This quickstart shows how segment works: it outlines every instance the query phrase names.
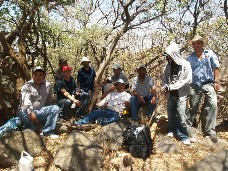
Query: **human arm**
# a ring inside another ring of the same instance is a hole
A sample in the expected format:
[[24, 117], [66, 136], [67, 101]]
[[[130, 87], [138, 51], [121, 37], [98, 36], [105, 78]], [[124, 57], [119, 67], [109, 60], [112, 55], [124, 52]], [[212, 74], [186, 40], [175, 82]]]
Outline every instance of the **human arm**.
[[75, 97], [68, 92], [67, 92], [65, 88], [63, 88], [60, 90], [63, 94], [63, 95], [69, 99], [79, 107], [81, 106], [81, 102], [79, 100], [75, 99]]
[[215, 68], [214, 71], [214, 87], [215, 91], [218, 91], [220, 87], [219, 81], [219, 77], [220, 71], [219, 73], [219, 68]]

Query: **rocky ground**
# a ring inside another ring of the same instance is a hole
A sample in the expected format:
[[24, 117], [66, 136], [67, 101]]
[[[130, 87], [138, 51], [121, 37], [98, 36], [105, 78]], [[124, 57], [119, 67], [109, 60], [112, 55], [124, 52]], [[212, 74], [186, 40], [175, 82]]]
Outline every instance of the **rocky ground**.
[[[111, 151], [110, 148], [103, 146], [103, 155], [104, 157], [103, 170], [108, 171], [113, 170], [122, 170], [119, 164], [121, 156], [125, 155], [129, 156], [127, 160], [131, 163], [131, 167], [126, 167], [125, 170], [130, 170], [132, 169], [136, 171], [141, 170], [150, 171], [148, 170], [161, 171], [167, 170], [178, 171], [183, 171], [192, 166], [197, 162], [201, 160], [205, 157], [218, 151], [222, 149], [219, 144], [210, 144], [204, 137], [199, 134], [197, 137], [197, 142], [193, 143], [189, 146], [183, 145], [179, 140], [178, 142], [175, 138], [167, 139], [166, 133], [167, 123], [167, 119], [165, 118], [159, 120], [156, 131], [156, 135], [154, 141], [154, 145], [153, 152], [150, 157], [145, 160], [139, 159], [132, 157], [124, 148], [117, 151]], [[40, 155], [34, 158], [34, 164], [36, 171], [60, 171], [61, 169], [55, 167], [53, 163], [54, 157], [58, 149], [62, 146], [66, 139], [69, 133], [75, 129], [69, 126], [64, 132], [66, 133], [61, 133], [59, 139], [51, 139], [45, 138], [46, 149], [42, 151]], [[217, 131], [219, 139], [226, 141], [228, 140], [228, 124], [226, 120], [222, 120], [217, 127]], [[158, 145], [160, 141], [170, 141], [175, 144], [179, 152], [163, 152]], [[93, 135], [102, 128], [94, 124], [90, 126], [85, 130], [86, 134]], [[14, 166], [13, 168], [5, 168], [0, 169], [1, 171], [10, 170], [17, 170]], [[225, 148], [228, 148], [226, 145]]]

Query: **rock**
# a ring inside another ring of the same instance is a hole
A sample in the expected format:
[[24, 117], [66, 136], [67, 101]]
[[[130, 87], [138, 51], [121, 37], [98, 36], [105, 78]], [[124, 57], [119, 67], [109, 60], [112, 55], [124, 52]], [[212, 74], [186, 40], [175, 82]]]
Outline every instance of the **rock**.
[[158, 140], [154, 143], [156, 144], [155, 147], [156, 151], [158, 151], [168, 153], [172, 153], [177, 154], [175, 153], [180, 153], [180, 148], [176, 145], [172, 139], [172, 138], [169, 137], [165, 135], [161, 135], [156, 139]]
[[224, 150], [223, 150], [213, 154], [206, 157], [202, 160], [197, 163], [192, 167], [187, 170], [188, 171], [220, 171], [224, 171], [228, 170], [228, 150], [226, 149]]
[[92, 137], [90, 138], [83, 134], [82, 132], [75, 131], [70, 134], [66, 140], [65, 144], [59, 149], [55, 157], [54, 162], [57, 167], [59, 167], [64, 170], [72, 170], [83, 171], [87, 170], [94, 171], [98, 171], [102, 170], [103, 159], [102, 156], [102, 148], [94, 142], [91, 141]]
[[28, 152], [31, 156], [35, 157], [36, 156], [41, 152], [43, 148], [43, 144], [41, 138], [33, 131], [29, 129], [27, 129], [23, 131], [17, 131], [15, 130], [11, 132], [6, 133], [0, 141], [0, 162], [1, 160], [0, 166], [8, 167], [12, 166], [17, 165], [21, 156], [21, 152], [24, 151]]

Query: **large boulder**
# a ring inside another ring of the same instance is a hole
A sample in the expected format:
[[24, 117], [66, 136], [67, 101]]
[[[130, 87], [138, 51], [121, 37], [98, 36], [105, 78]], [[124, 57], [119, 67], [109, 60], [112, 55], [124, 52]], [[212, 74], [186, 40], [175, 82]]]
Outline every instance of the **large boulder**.
[[64, 170], [72, 170], [83, 171], [87, 170], [94, 171], [101, 171], [102, 169], [103, 162], [102, 153], [102, 148], [90, 139], [94, 139], [91, 136], [90, 138], [82, 132], [75, 131], [70, 134], [66, 140], [65, 144], [60, 148], [55, 156], [54, 162], [57, 167], [59, 167]]
[[39, 155], [43, 148], [43, 144], [41, 138], [33, 131], [29, 129], [27, 129], [23, 131], [17, 131], [15, 130], [11, 132], [6, 133], [2, 138], [0, 141], [0, 166], [7, 167], [13, 166], [18, 164], [19, 160], [21, 156], [21, 152], [24, 151], [28, 152], [31, 156], [35, 157], [35, 156]]

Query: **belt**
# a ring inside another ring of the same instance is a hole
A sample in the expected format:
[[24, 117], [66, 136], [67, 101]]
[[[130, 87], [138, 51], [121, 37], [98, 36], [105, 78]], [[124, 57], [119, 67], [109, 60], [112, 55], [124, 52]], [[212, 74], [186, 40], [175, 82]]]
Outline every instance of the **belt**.
[[214, 81], [205, 81], [207, 82], [202, 82], [202, 86], [203, 85], [214, 83]]

